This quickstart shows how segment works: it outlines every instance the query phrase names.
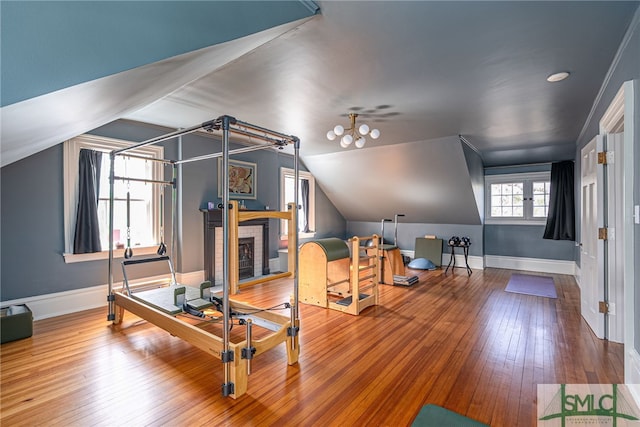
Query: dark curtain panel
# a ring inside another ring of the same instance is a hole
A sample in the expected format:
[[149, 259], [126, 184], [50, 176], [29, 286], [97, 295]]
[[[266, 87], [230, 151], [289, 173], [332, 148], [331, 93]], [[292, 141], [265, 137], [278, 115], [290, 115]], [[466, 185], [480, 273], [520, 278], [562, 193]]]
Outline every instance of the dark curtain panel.
[[574, 165], [573, 161], [564, 161], [552, 164], [549, 210], [543, 238], [546, 239], [575, 241], [575, 233], [574, 170]]
[[302, 210], [303, 221], [302, 228], [301, 232], [309, 232], [309, 181], [306, 179], [301, 179], [300, 182]]
[[77, 211], [76, 223], [73, 252], [76, 254], [97, 252], [101, 251], [98, 215], [98, 203], [102, 152], [85, 149], [81, 149], [79, 155], [79, 189]]

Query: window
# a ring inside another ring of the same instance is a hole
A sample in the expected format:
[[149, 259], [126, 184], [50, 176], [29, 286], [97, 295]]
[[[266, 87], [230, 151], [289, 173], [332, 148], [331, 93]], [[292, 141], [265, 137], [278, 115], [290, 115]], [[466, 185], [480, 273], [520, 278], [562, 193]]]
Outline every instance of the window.
[[[64, 195], [65, 243], [65, 263], [107, 258], [109, 245], [109, 193], [110, 151], [129, 146], [134, 143], [89, 135], [84, 135], [65, 142], [64, 147], [65, 188]], [[127, 241], [126, 212], [127, 191], [130, 195], [130, 241], [135, 255], [154, 253], [160, 240], [159, 213], [161, 186], [140, 182], [116, 180], [114, 184], [114, 224], [113, 228], [114, 248], [123, 248]], [[101, 164], [98, 210], [100, 237], [102, 252], [86, 254], [73, 254], [73, 250], [78, 194], [78, 162], [80, 149], [90, 149], [103, 152]], [[163, 180], [163, 167], [160, 163], [124, 156], [116, 156], [115, 175], [157, 180]], [[146, 146], [130, 152], [134, 155], [157, 158], [163, 158], [163, 148], [156, 146]]]
[[541, 172], [537, 173], [495, 175], [485, 176], [486, 212], [485, 222], [489, 224], [493, 223], [510, 224], [544, 224], [548, 213], [550, 190], [550, 172]]
[[[300, 238], [307, 238], [315, 236], [315, 180], [309, 172], [303, 171], [299, 171], [299, 187], [298, 200], [301, 208], [298, 212], [298, 228]], [[295, 187], [295, 178], [293, 169], [281, 168], [280, 180], [281, 196], [280, 209], [284, 211], [288, 209], [288, 203], [294, 203]], [[288, 235], [288, 222], [283, 220], [281, 223], [281, 239], [286, 239]]]

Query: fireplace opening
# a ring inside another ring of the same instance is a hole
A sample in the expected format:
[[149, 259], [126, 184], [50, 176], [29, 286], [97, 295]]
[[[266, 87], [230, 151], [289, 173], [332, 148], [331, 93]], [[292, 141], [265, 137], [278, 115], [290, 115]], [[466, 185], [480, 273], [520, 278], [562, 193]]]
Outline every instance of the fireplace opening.
[[245, 237], [238, 239], [239, 267], [239, 278], [240, 280], [253, 277], [254, 275], [254, 237]]

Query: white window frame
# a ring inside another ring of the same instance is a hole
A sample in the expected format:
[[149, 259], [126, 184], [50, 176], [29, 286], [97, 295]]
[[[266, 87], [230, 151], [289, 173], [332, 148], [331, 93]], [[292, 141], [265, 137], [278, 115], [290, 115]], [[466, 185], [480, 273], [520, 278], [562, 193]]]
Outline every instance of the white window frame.
[[[92, 135], [82, 135], [64, 142], [63, 147], [64, 185], [64, 232], [65, 244], [63, 256], [66, 263], [79, 262], [108, 259], [109, 249], [99, 252], [82, 254], [73, 254], [73, 246], [78, 195], [79, 154], [81, 149], [91, 149], [105, 151], [129, 147], [136, 143], [133, 142]], [[130, 154], [144, 155], [156, 158], [164, 158], [164, 150], [162, 146], [146, 146], [134, 150]], [[153, 211], [153, 231], [154, 239], [158, 241], [160, 236], [159, 213], [157, 209]], [[141, 255], [155, 254], [157, 246], [135, 247], [135, 255]], [[158, 180], [164, 179], [162, 165], [158, 162], [153, 162], [153, 179]], [[158, 206], [161, 190], [161, 185], [154, 185], [152, 200], [153, 206]], [[114, 256], [120, 259], [123, 255], [123, 251], [114, 251]]]
[[[299, 179], [304, 179], [309, 181], [309, 232], [299, 232], [299, 238], [313, 238], [315, 235], [315, 183], [315, 179], [311, 173], [306, 171], [299, 171]], [[288, 176], [293, 177], [295, 173], [293, 169], [282, 167], [280, 169], [280, 211], [287, 211], [288, 207], [284, 197], [285, 191], [285, 177]], [[288, 240], [288, 226], [286, 220], [281, 220], [280, 233], [280, 240]]]
[[[533, 182], [550, 181], [550, 170], [543, 172], [518, 173], [510, 174], [485, 175], [485, 224], [520, 225], [545, 225], [547, 218], [533, 217], [533, 201], [528, 199], [533, 198]], [[524, 212], [524, 218], [500, 217], [493, 217], [491, 214], [491, 184], [513, 183], [516, 182], [523, 182]]]

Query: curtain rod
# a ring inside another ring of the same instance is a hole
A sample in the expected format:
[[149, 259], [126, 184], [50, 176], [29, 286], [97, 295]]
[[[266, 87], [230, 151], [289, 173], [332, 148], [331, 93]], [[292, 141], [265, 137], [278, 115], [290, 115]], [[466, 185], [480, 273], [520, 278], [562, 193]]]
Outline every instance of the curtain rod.
[[485, 170], [490, 169], [514, 168], [533, 166], [547, 166], [552, 165], [552, 162], [543, 162], [539, 163], [519, 164], [515, 165], [495, 166], [484, 167]]

